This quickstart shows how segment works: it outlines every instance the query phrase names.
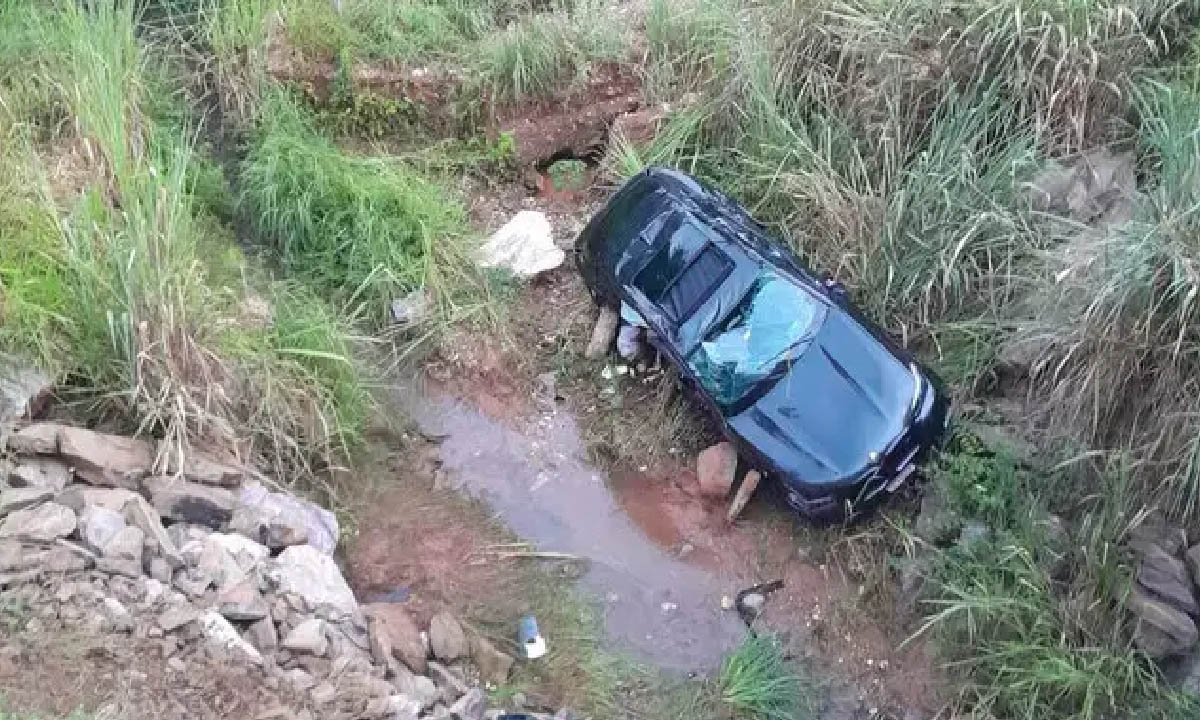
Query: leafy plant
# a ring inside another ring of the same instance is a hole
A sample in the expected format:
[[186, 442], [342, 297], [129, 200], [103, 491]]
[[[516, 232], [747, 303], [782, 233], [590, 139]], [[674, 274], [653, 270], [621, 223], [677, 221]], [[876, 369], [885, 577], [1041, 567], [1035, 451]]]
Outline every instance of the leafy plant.
[[738, 648], [723, 663], [718, 682], [723, 701], [743, 716], [763, 720], [799, 720], [815, 717], [818, 703], [818, 692], [814, 683], [803, 676], [797, 666], [785, 658], [779, 640], [770, 634], [749, 635]]

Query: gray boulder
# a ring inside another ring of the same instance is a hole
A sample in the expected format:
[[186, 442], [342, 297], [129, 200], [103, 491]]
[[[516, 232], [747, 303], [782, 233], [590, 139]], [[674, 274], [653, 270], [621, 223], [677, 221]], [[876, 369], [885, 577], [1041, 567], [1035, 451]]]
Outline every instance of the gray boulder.
[[270, 617], [265, 617], [250, 624], [243, 637], [262, 653], [272, 653], [278, 648], [279, 640], [275, 625]]
[[53, 423], [37, 423], [20, 429], [8, 436], [7, 445], [9, 450], [20, 455], [53, 455], [58, 453], [58, 431], [61, 426]]
[[262, 655], [251, 645], [240, 637], [237, 631], [225, 618], [215, 611], [211, 611], [201, 615], [199, 619], [204, 637], [212, 645], [245, 655], [255, 664], [262, 664]]
[[227, 489], [188, 482], [177, 478], [155, 477], [145, 481], [145, 489], [149, 493], [152, 504], [161, 517], [174, 521], [198, 524], [218, 530], [230, 521], [236, 501], [235, 495]]
[[183, 561], [178, 549], [161, 522], [158, 512], [143, 498], [138, 495], [125, 502], [122, 509], [123, 516], [127, 523], [140, 529], [145, 535], [157, 554], [165, 561], [171, 570], [182, 567]]
[[1200, 636], [1194, 621], [1186, 614], [1166, 603], [1156, 599], [1139, 586], [1134, 586], [1126, 606], [1136, 619], [1134, 634], [1134, 644], [1153, 659], [1160, 659], [1183, 654], [1195, 645]]
[[7, 480], [10, 487], [24, 488], [31, 487], [48, 488], [56, 492], [60, 492], [70, 483], [71, 477], [70, 467], [58, 459], [45, 457], [25, 457], [12, 465], [8, 472]]
[[149, 474], [153, 466], [154, 458], [153, 448], [149, 443], [136, 439], [99, 433], [82, 428], [67, 426], [58, 426], [58, 453], [74, 470], [75, 476], [88, 484], [111, 487], [121, 487], [133, 490], [139, 489], [141, 480]]
[[293, 594], [303, 599], [309, 608], [316, 609], [325, 607], [344, 615], [354, 614], [358, 607], [354, 595], [333, 559], [316, 548], [309, 545], [287, 547], [269, 566], [267, 576], [275, 586], [278, 594]]
[[1136, 574], [1137, 583], [1159, 598], [1185, 613], [1194, 616], [1200, 614], [1200, 607], [1195, 596], [1193, 583], [1185, 563], [1176, 556], [1170, 555], [1159, 546], [1155, 545], [1147, 548], [1142, 555]]
[[434, 657], [443, 662], [449, 663], [466, 656], [469, 650], [466, 635], [460, 623], [451, 613], [444, 611], [438, 613], [432, 618], [429, 631], [430, 644]]
[[181, 475], [185, 480], [200, 484], [232, 488], [239, 486], [245, 475], [245, 470], [235, 465], [221, 462], [197, 451], [192, 451], [181, 462], [175, 453], [167, 454], [166, 473], [171, 476]]
[[133, 578], [141, 578], [143, 571], [143, 558], [145, 535], [140, 529], [132, 526], [125, 526], [112, 537], [104, 547], [100, 557], [97, 561], [97, 568], [102, 571]]
[[0, 489], [0, 518], [14, 511], [31, 507], [52, 499], [55, 494], [51, 488], [33, 487], [13, 488]]
[[71, 535], [76, 530], [76, 515], [68, 507], [52, 502], [46, 502], [34, 507], [18, 510], [8, 515], [0, 525], [0, 539], [8, 538], [46, 543]]
[[277, 549], [306, 543], [315, 547], [326, 554], [332, 555], [336, 548], [340, 532], [336, 516], [331, 512], [315, 504], [281, 492], [271, 492], [259, 483], [248, 483], [239, 490], [237, 506], [230, 526], [232, 531], [242, 534], [273, 549]]
[[112, 538], [126, 526], [124, 517], [118, 512], [99, 506], [91, 505], [84, 508], [78, 516], [78, 527], [80, 538], [85, 546], [94, 553], [100, 554]]
[[257, 621], [267, 617], [269, 608], [259, 590], [257, 579], [251, 576], [222, 589], [218, 596], [217, 603], [217, 608], [221, 615], [232, 621]]
[[56, 497], [55, 501], [73, 510], [76, 514], [80, 514], [89, 505], [99, 506], [117, 512], [122, 512], [125, 505], [129, 500], [140, 497], [136, 492], [122, 488], [106, 488], [83, 485], [72, 485], [67, 488]]

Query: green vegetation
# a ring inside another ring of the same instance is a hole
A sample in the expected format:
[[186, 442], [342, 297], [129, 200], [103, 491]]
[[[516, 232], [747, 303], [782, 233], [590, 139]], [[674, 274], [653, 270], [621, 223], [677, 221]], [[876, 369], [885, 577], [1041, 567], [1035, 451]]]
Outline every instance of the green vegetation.
[[444, 287], [440, 268], [470, 267], [455, 236], [461, 237], [464, 221], [463, 209], [441, 189], [399, 163], [349, 156], [318, 134], [301, 108], [284, 93], [278, 92], [267, 99], [259, 114], [255, 140], [244, 162], [241, 177], [245, 212], [256, 221], [264, 237], [270, 241], [285, 265], [346, 304], [361, 306], [370, 320], [380, 325], [386, 318], [390, 300], [416, 287]]
[[758, 720], [802, 720], [816, 717], [822, 696], [814, 683], [802, 676], [800, 669], [792, 662], [786, 659], [778, 639], [768, 634], [749, 635], [738, 648], [724, 661], [719, 678], [721, 699], [741, 716]]
[[[332, 372], [326, 364], [351, 363], [344, 325], [313, 309], [303, 321], [322, 317], [321, 331], [304, 333], [241, 322], [239, 317], [250, 294], [242, 282], [241, 261], [228, 230], [207, 210], [225, 191], [211, 176], [215, 166], [198, 160], [190, 143], [191, 131], [167, 132], [173, 119], [155, 116], [155, 108], [172, 103], [149, 68], [150, 53], [134, 31], [139, 19], [130, 3], [103, 4], [88, 8], [67, 2], [42, 6], [9, 2], [0, 16], [0, 35], [16, 40], [0, 77], [0, 121], [11, 186], [0, 202], [6, 232], [15, 231], [18, 242], [5, 244], [0, 259], [4, 298], [3, 351], [31, 355], [97, 409], [110, 409], [130, 425], [167, 440], [171, 453], [194, 441], [242, 446], [287, 477], [304, 477], [314, 459], [324, 462], [347, 443], [364, 415], [365, 395], [357, 372]], [[277, 319], [299, 310], [289, 306]]]

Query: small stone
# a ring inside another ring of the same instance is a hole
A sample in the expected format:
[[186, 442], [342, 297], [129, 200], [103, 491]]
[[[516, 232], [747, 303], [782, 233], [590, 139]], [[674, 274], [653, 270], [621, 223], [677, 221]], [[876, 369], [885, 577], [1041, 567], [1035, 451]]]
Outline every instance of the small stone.
[[148, 575], [156, 580], [165, 584], [171, 583], [172, 575], [172, 570], [167, 560], [162, 555], [155, 555], [150, 557], [146, 564], [146, 570]]
[[0, 525], [0, 539], [9, 538], [45, 543], [53, 542], [57, 538], [67, 537], [76, 530], [76, 515], [68, 508], [53, 502], [46, 502], [36, 506], [18, 510], [8, 515]]
[[124, 526], [104, 547], [100, 557], [97, 561], [97, 568], [101, 571], [133, 578], [138, 578], [142, 576], [143, 568], [143, 556], [145, 535], [140, 529], [132, 526]]
[[749, 502], [761, 481], [761, 474], [756, 470], [750, 470], [746, 474], [736, 493], [734, 498], [729, 507], [726, 516], [727, 522], [734, 523]]
[[217, 601], [217, 609], [224, 617], [232, 621], [256, 621], [265, 618], [268, 613], [268, 607], [259, 590], [257, 579], [253, 577], [248, 577], [238, 582], [225, 588], [219, 593]]
[[766, 597], [759, 593], [753, 592], [747, 594], [740, 598], [738, 605], [739, 609], [742, 613], [750, 618], [756, 618], [761, 614], [766, 602]]
[[312, 701], [318, 708], [332, 703], [336, 700], [337, 694], [336, 688], [328, 683], [323, 682], [314, 687], [310, 694]]
[[431, 621], [429, 633], [430, 643], [433, 654], [436, 658], [444, 662], [452, 662], [466, 655], [468, 651], [467, 640], [461, 625], [451, 613], [443, 611], [435, 615]]
[[235, 628], [223, 617], [218, 613], [209, 611], [199, 618], [204, 636], [211, 644], [244, 654], [248, 658], [255, 664], [262, 664], [262, 656], [256, 649], [240, 637]]
[[95, 562], [95, 556], [84, 548], [60, 539], [54, 546], [48, 549], [42, 558], [41, 564], [44, 570], [53, 573], [67, 573], [83, 571], [93, 566]]
[[122, 529], [126, 526], [123, 516], [118, 512], [97, 505], [88, 505], [78, 517], [78, 528], [80, 537], [85, 547], [94, 553], [100, 554], [111, 539]]
[[436, 684], [429, 678], [422, 675], [416, 675], [413, 681], [411, 696], [418, 701], [423, 709], [430, 709], [441, 699], [441, 693]]
[[245, 475], [244, 470], [233, 465], [220, 462], [202, 453], [192, 451], [182, 463], [178, 463], [178, 457], [174, 453], [168, 454], [168, 458], [166, 470], [168, 475], [173, 476], [181, 473], [186, 481], [200, 484], [232, 488], [239, 485]]
[[0, 490], [0, 516], [5, 516], [12, 512], [34, 506], [53, 499], [55, 493], [51, 488], [37, 487], [26, 487], [22, 488], [12, 487]]
[[319, 657], [325, 655], [328, 648], [328, 642], [325, 630], [325, 622], [319, 619], [309, 619], [299, 624], [284, 638], [281, 646], [285, 649], [298, 653], [304, 653]]
[[270, 617], [265, 617], [249, 625], [244, 638], [261, 652], [266, 653], [274, 652], [278, 647], [278, 637], [274, 623]]
[[737, 465], [737, 452], [731, 442], [723, 441], [702, 451], [697, 459], [697, 476], [701, 494], [712, 498], [723, 498], [727, 496], [733, 484]]
[[358, 608], [357, 601], [333, 559], [312, 546], [302, 545], [285, 548], [275, 560], [269, 574], [279, 594], [293, 594], [304, 599], [308, 606], [315, 609], [325, 605], [344, 615], [352, 615]]
[[103, 606], [105, 616], [116, 632], [127, 633], [132, 631], [134, 625], [132, 615], [124, 605], [114, 598], [109, 597], [104, 599]]
[[450, 707], [450, 716], [456, 720], [483, 720], [486, 709], [486, 696], [481, 688], [471, 688]]
[[466, 693], [468, 688], [461, 678], [449, 668], [435, 661], [430, 660], [427, 664], [427, 668], [429, 676], [439, 688], [445, 700], [451, 702]]
[[167, 659], [167, 667], [173, 672], [181, 675], [186, 673], [187, 667], [184, 661], [179, 656], [173, 656]]
[[316, 679], [309, 673], [301, 668], [293, 668], [285, 672], [284, 678], [296, 690], [302, 692], [306, 691], [314, 687], [317, 683]]
[[166, 562], [170, 570], [178, 569], [183, 566], [183, 561], [178, 549], [162, 524], [158, 512], [144, 499], [138, 495], [126, 501], [122, 508], [122, 512], [124, 519], [127, 523], [140, 529], [155, 548], [156, 553]]

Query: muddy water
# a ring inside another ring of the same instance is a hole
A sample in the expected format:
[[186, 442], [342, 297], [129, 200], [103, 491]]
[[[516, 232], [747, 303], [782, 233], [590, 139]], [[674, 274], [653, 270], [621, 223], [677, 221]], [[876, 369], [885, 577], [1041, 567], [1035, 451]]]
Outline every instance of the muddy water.
[[514, 430], [450, 396], [409, 390], [400, 395], [423, 432], [443, 438], [440, 451], [444, 466], [462, 490], [485, 500], [512, 530], [541, 550], [567, 553], [587, 559], [587, 570], [580, 581], [603, 605], [606, 634], [610, 644], [663, 668], [681, 671], [707, 671], [717, 667], [722, 657], [742, 639], [746, 631], [736, 614], [720, 610], [721, 596], [737, 589], [706, 570], [684, 562], [643, 532], [628, 516], [609, 489], [605, 476], [586, 462], [575, 420], [562, 409], [547, 410], [527, 427]]

